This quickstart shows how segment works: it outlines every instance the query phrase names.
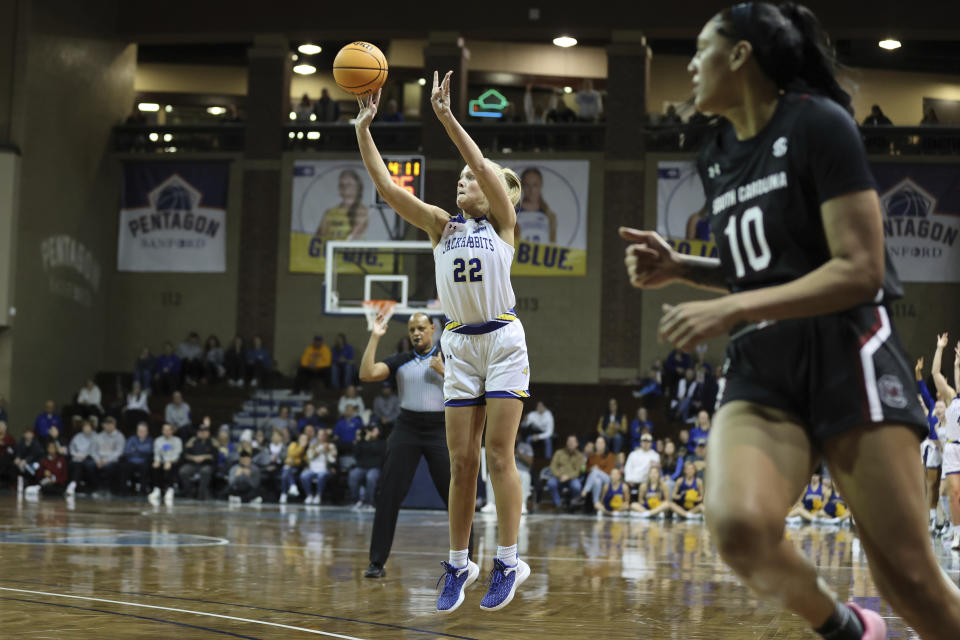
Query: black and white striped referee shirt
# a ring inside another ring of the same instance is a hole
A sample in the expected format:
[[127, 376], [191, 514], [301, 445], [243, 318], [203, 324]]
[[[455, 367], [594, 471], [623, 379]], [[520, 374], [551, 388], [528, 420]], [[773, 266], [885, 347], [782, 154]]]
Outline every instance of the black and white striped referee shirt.
[[417, 412], [444, 412], [443, 387], [443, 377], [430, 367], [430, 360], [439, 353], [439, 345], [435, 345], [427, 354], [421, 355], [412, 350], [387, 357], [383, 362], [387, 365], [392, 375], [396, 376], [401, 409]]

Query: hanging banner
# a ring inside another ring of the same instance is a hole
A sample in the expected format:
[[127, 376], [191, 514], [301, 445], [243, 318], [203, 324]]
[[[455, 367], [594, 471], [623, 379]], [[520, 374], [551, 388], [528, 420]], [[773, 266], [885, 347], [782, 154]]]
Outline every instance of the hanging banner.
[[225, 223], [230, 163], [223, 161], [208, 162], [129, 162], [125, 164], [118, 235], [118, 252], [117, 267], [119, 271], [148, 272], [185, 272], [206, 273], [226, 271], [226, 230]]
[[[407, 223], [377, 196], [377, 192], [362, 162], [358, 160], [298, 160], [294, 161], [289, 270], [298, 273], [325, 273], [325, 241], [387, 241], [404, 239]], [[424, 163], [422, 156], [389, 156], [383, 158], [394, 181], [418, 197], [422, 195]], [[337, 265], [337, 273], [392, 273], [396, 267], [394, 263], [395, 254], [364, 249], [351, 254]]]
[[520, 175], [522, 188], [521, 200], [517, 207], [517, 222], [519, 230], [514, 261], [511, 273], [515, 276], [582, 276], [586, 274], [589, 172], [589, 160], [528, 160], [503, 163]]
[[703, 188], [694, 161], [660, 161], [657, 166], [657, 231], [676, 250], [681, 253], [705, 257], [718, 257], [718, 252], [710, 231]]

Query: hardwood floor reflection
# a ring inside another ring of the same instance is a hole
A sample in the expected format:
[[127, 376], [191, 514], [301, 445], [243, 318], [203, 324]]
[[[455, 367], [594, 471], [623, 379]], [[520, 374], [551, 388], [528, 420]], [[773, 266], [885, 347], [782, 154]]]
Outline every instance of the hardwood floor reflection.
[[[752, 597], [719, 560], [703, 524], [540, 515], [524, 518], [519, 548], [534, 572], [507, 609], [492, 614], [479, 610], [483, 584], [471, 588], [461, 609], [446, 618], [434, 614], [435, 586], [447, 548], [444, 512], [402, 512], [385, 580], [363, 579], [372, 514], [336, 508], [229, 507], [223, 504], [181, 502], [170, 508], [129, 501], [78, 500], [72, 511], [61, 499], [19, 503], [13, 496], [0, 496], [0, 636], [7, 638], [199, 638], [219, 636], [250, 638], [340, 637], [345, 638], [531, 638], [778, 639], [814, 637], [798, 619]], [[855, 532], [843, 529], [808, 527], [788, 530], [837, 593], [889, 616], [890, 638], [916, 638], [878, 596]], [[477, 560], [483, 572], [490, 569], [496, 546], [495, 520], [478, 515], [476, 522]], [[960, 569], [960, 555], [938, 546], [942, 566], [956, 579]]]

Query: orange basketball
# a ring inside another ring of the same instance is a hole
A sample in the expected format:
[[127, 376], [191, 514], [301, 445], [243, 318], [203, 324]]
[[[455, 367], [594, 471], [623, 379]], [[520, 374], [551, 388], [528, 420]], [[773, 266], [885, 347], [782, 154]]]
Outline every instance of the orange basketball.
[[388, 66], [385, 57], [379, 48], [367, 42], [357, 41], [343, 47], [336, 55], [333, 66], [333, 72], [334, 80], [341, 89], [357, 96], [365, 96], [375, 92], [381, 88], [386, 81], [388, 70]]

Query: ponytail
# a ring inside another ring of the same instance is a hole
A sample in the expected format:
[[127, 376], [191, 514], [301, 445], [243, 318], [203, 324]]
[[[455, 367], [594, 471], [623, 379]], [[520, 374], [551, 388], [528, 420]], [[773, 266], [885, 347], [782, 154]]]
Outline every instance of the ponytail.
[[735, 41], [745, 40], [751, 44], [754, 58], [763, 72], [782, 90], [810, 91], [822, 94], [837, 103], [849, 113], [853, 114], [851, 97], [837, 81], [836, 74], [838, 65], [832, 43], [816, 17], [807, 7], [793, 2], [785, 2], [777, 6], [764, 2], [745, 2], [724, 10], [715, 18], [719, 21], [718, 32]]

